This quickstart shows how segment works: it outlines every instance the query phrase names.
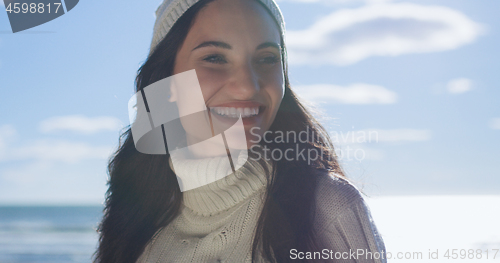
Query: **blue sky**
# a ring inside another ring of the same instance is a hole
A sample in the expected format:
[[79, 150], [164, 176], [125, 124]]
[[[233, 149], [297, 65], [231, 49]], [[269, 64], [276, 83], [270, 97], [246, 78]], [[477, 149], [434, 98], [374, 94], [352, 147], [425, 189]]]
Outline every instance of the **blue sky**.
[[[369, 195], [484, 194], [500, 194], [500, 165], [499, 158], [500, 137], [499, 74], [500, 18], [495, 12], [500, 9], [500, 2], [486, 1], [437, 0], [433, 1], [281, 0], [279, 4], [285, 17], [290, 58], [290, 76], [292, 84], [299, 94], [315, 103], [323, 113], [323, 122], [332, 134], [338, 134], [337, 149], [344, 152], [342, 163], [349, 177]], [[120, 5], [104, 1], [81, 1], [74, 9], [57, 19], [23, 32], [12, 34], [6, 13], [0, 10], [0, 74], [1, 84], [0, 111], [0, 203], [102, 203], [105, 191], [107, 155], [117, 146], [120, 129], [128, 124], [127, 102], [132, 95], [136, 71], [147, 56], [154, 22], [154, 12], [160, 1], [122, 1]], [[360, 136], [371, 131], [379, 135], [368, 142], [353, 143], [352, 139], [362, 141]], [[349, 148], [358, 155], [346, 155]]]

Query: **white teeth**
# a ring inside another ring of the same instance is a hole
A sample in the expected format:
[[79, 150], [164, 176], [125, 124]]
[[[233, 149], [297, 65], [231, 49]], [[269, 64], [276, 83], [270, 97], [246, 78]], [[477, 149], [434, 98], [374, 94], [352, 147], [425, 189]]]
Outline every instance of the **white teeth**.
[[232, 118], [239, 118], [240, 115], [243, 118], [251, 117], [255, 116], [259, 114], [259, 107], [233, 108], [235, 107], [213, 107], [209, 109], [212, 111], [212, 112], [221, 116]]

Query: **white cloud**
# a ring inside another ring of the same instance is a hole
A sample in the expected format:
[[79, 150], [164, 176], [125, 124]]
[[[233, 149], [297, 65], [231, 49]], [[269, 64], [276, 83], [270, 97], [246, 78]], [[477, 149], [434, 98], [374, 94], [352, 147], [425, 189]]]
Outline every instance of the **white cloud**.
[[9, 149], [9, 155], [2, 158], [5, 160], [31, 160], [29, 159], [48, 161], [57, 161], [69, 163], [73, 163], [89, 159], [107, 159], [112, 152], [113, 148], [106, 146], [94, 146], [81, 142], [75, 142], [59, 140], [38, 140], [31, 144]]
[[84, 142], [80, 142], [61, 140], [53, 140], [41, 139], [28, 141], [24, 141], [22, 145], [12, 143], [17, 136], [18, 135], [16, 129], [11, 125], [0, 126], [0, 162], [4, 161], [25, 160], [48, 161], [57, 161], [69, 163], [74, 163], [89, 159], [107, 159], [115, 148], [108, 146], [94, 146]]
[[11, 125], [0, 125], [0, 203], [9, 204], [43, 204], [100, 203], [106, 190], [106, 161], [113, 152], [115, 147], [107, 146], [95, 146], [87, 143], [63, 140], [33, 139], [29, 140], [17, 140], [18, 135], [16, 129]]
[[366, 144], [357, 144], [345, 143], [343, 144], [337, 144], [335, 148], [335, 152], [337, 155], [337, 160], [343, 162], [354, 161], [358, 161], [360, 162], [364, 160], [380, 160], [384, 159], [386, 154], [384, 150], [367, 147]]
[[371, 136], [377, 140], [374, 142], [402, 142], [406, 141], [407, 142], [426, 141], [430, 140], [432, 136], [431, 130], [407, 129], [396, 129], [388, 130], [372, 129], [368, 129], [367, 132], [375, 134]]
[[466, 44], [472, 43], [484, 31], [482, 26], [475, 22], [459, 11], [447, 7], [437, 6], [426, 6], [408, 3], [382, 3], [366, 5], [360, 8], [352, 9], [342, 9], [320, 19], [308, 29], [297, 31], [287, 31], [287, 45], [291, 64], [323, 64], [350, 65], [373, 56], [397, 56], [402, 54], [436, 52], [455, 49]]
[[322, 84], [299, 86], [293, 87], [301, 97], [314, 102], [330, 102], [346, 104], [394, 104], [397, 100], [397, 94], [381, 86], [368, 84], [359, 83], [357, 84], [353, 84], [345, 87], [334, 85]]
[[359, 2], [359, 0], [277, 0], [278, 3], [283, 2], [291, 2], [308, 3], [314, 3], [323, 2], [337, 4], [341, 4], [353, 2]]
[[381, 160], [385, 158], [385, 151], [374, 147], [374, 143], [383, 142], [397, 143], [404, 142], [412, 142], [427, 141], [431, 139], [431, 131], [427, 130], [411, 129], [404, 128], [402, 129], [394, 129], [388, 130], [372, 129], [345, 131], [330, 131], [329, 134], [332, 141], [335, 146], [335, 150], [340, 161], [351, 161], [355, 160], [359, 161], [368, 160]]
[[2, 179], [6, 180], [10, 182], [25, 183], [38, 183], [44, 179], [50, 178], [50, 176], [40, 176], [43, 175], [47, 175], [53, 167], [53, 163], [44, 161], [34, 161], [36, 162], [28, 163], [27, 165], [15, 167], [14, 169], [6, 169], [2, 171]]
[[374, 129], [356, 130], [344, 132], [342, 131], [331, 131], [330, 134], [333, 142], [337, 144], [342, 144], [346, 145], [351, 144], [372, 143], [383, 142], [406, 142], [427, 141], [431, 139], [432, 135], [430, 130], [402, 128], [400, 129], [389, 129], [391, 130]]
[[89, 161], [78, 164], [56, 163], [50, 161], [38, 160], [36, 161], [23, 162], [23, 165], [19, 165], [7, 166], [0, 170], [0, 186], [2, 186], [0, 193], [0, 204], [27, 204], [31, 205], [46, 204], [97, 204], [101, 203], [106, 191], [106, 162], [101, 160], [95, 161]]
[[89, 134], [95, 133], [101, 131], [117, 131], [123, 126], [120, 120], [114, 117], [104, 116], [91, 118], [80, 115], [71, 115], [65, 116], [53, 117], [42, 121], [39, 126], [39, 131], [46, 133], [57, 131], [64, 130], [82, 133]]
[[340, 4], [361, 3], [365, 2], [366, 3], [383, 3], [392, 1], [394, 0], [278, 0], [278, 2], [290, 2], [309, 3], [318, 3], [320, 2], [324, 4]]
[[500, 130], [500, 118], [492, 118], [489, 123], [489, 127], [492, 129]]
[[472, 89], [473, 88], [473, 84], [472, 80], [465, 78], [458, 78], [449, 81], [446, 87], [448, 92], [454, 94], [459, 94], [464, 93]]
[[17, 132], [15, 128], [11, 125], [3, 125], [1, 126], [0, 127], [0, 152], [7, 147], [8, 141], [12, 140], [13, 138], [17, 136]]
[[28, 203], [39, 203], [48, 202], [52, 203], [91, 202], [101, 199], [105, 190], [105, 177], [106, 161], [113, 152], [114, 147], [106, 146], [94, 146], [84, 142], [40, 139], [19, 141], [15, 140], [17, 136], [16, 129], [10, 125], [2, 125], [0, 129], [0, 202], [7, 203], [23, 202]]

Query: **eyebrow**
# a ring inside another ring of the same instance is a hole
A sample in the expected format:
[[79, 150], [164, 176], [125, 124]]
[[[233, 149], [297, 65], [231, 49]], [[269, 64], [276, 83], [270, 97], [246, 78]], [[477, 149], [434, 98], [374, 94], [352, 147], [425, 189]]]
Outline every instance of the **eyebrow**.
[[228, 44], [224, 42], [218, 41], [207, 41], [205, 42], [204, 42], [199, 45], [192, 50], [193, 51], [197, 49], [210, 46], [226, 49], [232, 49], [232, 47]]
[[[191, 51], [193, 51], [197, 49], [210, 46], [226, 49], [232, 49], [232, 46], [224, 42], [218, 41], [206, 41], [197, 46]], [[279, 50], [281, 50], [281, 46], [277, 43], [273, 42], [266, 42], [261, 44], [255, 49], [257, 50], [266, 48], [271, 47], [273, 47]]]
[[273, 47], [279, 50], [281, 50], [281, 46], [277, 43], [273, 42], [267, 42], [260, 44], [256, 49], [256, 50], [263, 49], [269, 47]]

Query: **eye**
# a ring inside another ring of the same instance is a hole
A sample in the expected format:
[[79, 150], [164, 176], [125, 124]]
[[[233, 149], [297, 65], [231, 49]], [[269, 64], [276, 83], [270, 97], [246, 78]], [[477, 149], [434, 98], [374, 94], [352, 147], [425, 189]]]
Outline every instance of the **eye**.
[[222, 64], [227, 63], [226, 58], [225, 60], [224, 56], [217, 54], [213, 54], [215, 55], [210, 55], [204, 58], [203, 60], [208, 62], [211, 63], [218, 64]]
[[281, 62], [279, 57], [275, 55], [270, 55], [265, 57], [264, 57], [260, 59], [259, 60], [258, 62], [262, 64], [264, 64], [273, 65]]

